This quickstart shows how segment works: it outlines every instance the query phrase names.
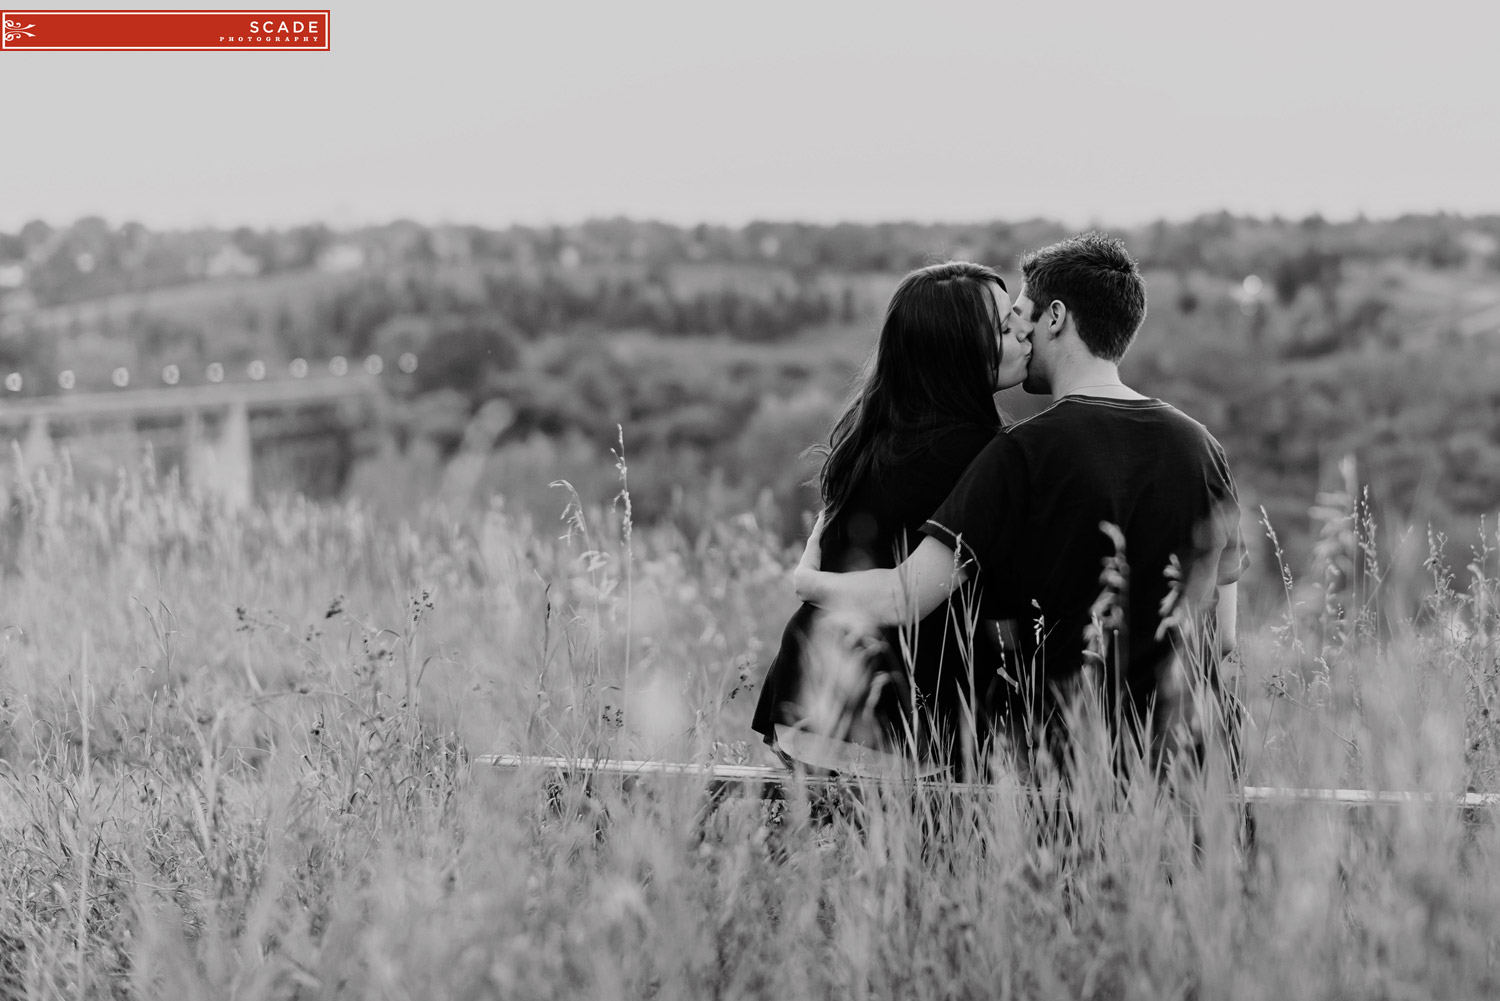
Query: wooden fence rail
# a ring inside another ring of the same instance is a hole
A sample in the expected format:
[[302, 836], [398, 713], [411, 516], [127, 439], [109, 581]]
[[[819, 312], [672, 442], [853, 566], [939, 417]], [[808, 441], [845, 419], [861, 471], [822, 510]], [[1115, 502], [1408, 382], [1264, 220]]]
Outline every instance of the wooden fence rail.
[[[627, 779], [674, 777], [697, 779], [720, 788], [774, 789], [798, 780], [817, 785], [852, 781], [848, 778], [798, 777], [781, 768], [755, 765], [701, 764], [665, 761], [614, 759], [571, 759], [562, 757], [506, 754], [476, 755], [475, 764], [511, 771], [538, 770], [578, 776], [606, 776]], [[1500, 807], [1500, 793], [1480, 792], [1450, 793], [1349, 789], [1292, 788], [1249, 786], [1242, 789], [1245, 803], [1269, 806], [1304, 804], [1352, 807], [1419, 805], [1450, 806], [1468, 811]], [[937, 791], [979, 793], [996, 791], [1000, 787], [990, 785], [923, 780], [923, 786]], [[860, 778], [853, 782], [898, 785], [911, 781], [891, 778]]]

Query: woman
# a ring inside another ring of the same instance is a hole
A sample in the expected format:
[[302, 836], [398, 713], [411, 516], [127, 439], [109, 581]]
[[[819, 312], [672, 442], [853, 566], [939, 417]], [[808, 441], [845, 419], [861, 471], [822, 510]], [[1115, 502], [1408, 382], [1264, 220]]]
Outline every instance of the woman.
[[[905, 277], [890, 300], [876, 349], [862, 380], [832, 430], [819, 480], [823, 503], [822, 566], [838, 572], [893, 567], [920, 542], [919, 529], [1002, 425], [992, 394], [1023, 381], [1030, 350], [1010, 333], [1010, 300], [1003, 280], [993, 269], [964, 261], [921, 268]], [[960, 589], [950, 602], [922, 620], [900, 629], [878, 629], [804, 604], [789, 621], [761, 691], [752, 726], [787, 763], [847, 772], [901, 770], [936, 771], [972, 759], [978, 732], [972, 713], [980, 701], [974, 680], [987, 674], [975, 666], [977, 613], [973, 591]]]

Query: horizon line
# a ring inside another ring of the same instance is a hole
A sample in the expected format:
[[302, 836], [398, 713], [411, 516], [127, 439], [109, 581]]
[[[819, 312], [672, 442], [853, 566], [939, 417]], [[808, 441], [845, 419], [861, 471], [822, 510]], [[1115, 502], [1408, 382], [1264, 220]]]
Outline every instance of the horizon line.
[[755, 225], [801, 225], [831, 228], [842, 226], [889, 226], [954, 227], [1005, 224], [1052, 224], [1081, 232], [1089, 230], [1136, 230], [1161, 224], [1180, 225], [1226, 215], [1237, 221], [1270, 224], [1300, 224], [1317, 218], [1330, 225], [1393, 223], [1408, 219], [1452, 218], [1478, 222], [1500, 221], [1500, 209], [1474, 212], [1444, 208], [1373, 215], [1362, 211], [1331, 215], [1316, 211], [1301, 215], [1239, 211], [1226, 207], [1181, 215], [1161, 215], [1134, 221], [1092, 218], [1081, 223], [1073, 217], [1036, 214], [1021, 216], [977, 216], [969, 218], [896, 216], [861, 218], [828, 218], [755, 216], [747, 219], [703, 218], [688, 220], [666, 216], [635, 215], [627, 212], [597, 213], [563, 219], [494, 222], [402, 214], [356, 220], [312, 218], [297, 222], [227, 223], [207, 220], [188, 224], [151, 224], [131, 215], [114, 222], [107, 213], [86, 212], [59, 224], [39, 215], [11, 227], [0, 227], [0, 233], [19, 234], [24, 227], [38, 221], [57, 231], [97, 218], [114, 230], [134, 223], [154, 232], [232, 231], [244, 228], [260, 231], [287, 231], [320, 225], [336, 233], [383, 228], [405, 223], [430, 228], [475, 228], [487, 230], [575, 228], [602, 222], [666, 225], [683, 230], [703, 226], [740, 231]]

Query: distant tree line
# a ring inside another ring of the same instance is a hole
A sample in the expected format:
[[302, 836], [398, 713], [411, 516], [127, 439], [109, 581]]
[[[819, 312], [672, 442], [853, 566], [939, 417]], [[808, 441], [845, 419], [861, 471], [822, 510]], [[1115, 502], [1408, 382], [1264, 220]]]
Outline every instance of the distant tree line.
[[[665, 278], [572, 280], [545, 273], [540, 276], [486, 275], [480, 296], [465, 295], [446, 283], [414, 275], [397, 282], [371, 277], [340, 288], [318, 302], [307, 330], [289, 322], [278, 323], [277, 332], [287, 353], [340, 353], [351, 355], [402, 350], [430, 351], [434, 325], [452, 327], [455, 317], [497, 331], [496, 337], [509, 341], [532, 341], [549, 334], [583, 330], [643, 330], [666, 336], [725, 334], [738, 341], [765, 342], [787, 339], [807, 327], [853, 318], [852, 299], [810, 282], [758, 291], [739, 288], [731, 280], [703, 290], [676, 289]], [[319, 342], [315, 349], [305, 341], [315, 334]]]
[[601, 280], [587, 285], [545, 275], [538, 281], [509, 276], [490, 276], [485, 283], [489, 304], [529, 336], [586, 325], [607, 329], [643, 329], [669, 336], [726, 333], [739, 340], [770, 341], [790, 337], [804, 328], [824, 324], [836, 318], [852, 320], [852, 310], [845, 298], [836, 303], [828, 292], [812, 282], [798, 282], [791, 290], [776, 285], [768, 295], [749, 292], [729, 283], [717, 288], [688, 292], [677, 290], [664, 278]]
[[[519, 274], [547, 274], [624, 263], [656, 273], [675, 264], [761, 264], [787, 271], [805, 283], [826, 273], [902, 272], [938, 259], [968, 258], [1011, 269], [1025, 251], [1067, 235], [1068, 228], [1047, 220], [961, 224], [833, 224], [755, 222], [739, 227], [702, 225], [687, 227], [625, 219], [592, 220], [575, 226], [487, 228], [472, 226], [426, 226], [408, 221], [336, 232], [322, 224], [263, 231], [249, 229], [157, 232], [131, 221], [115, 228], [99, 217], [88, 217], [64, 228], [33, 220], [14, 234], [0, 232], [0, 267], [20, 266], [26, 288], [41, 306], [197, 280], [244, 265], [266, 274], [315, 268], [332, 247], [356, 247], [359, 261], [372, 267], [450, 263], [508, 268]], [[1400, 259], [1436, 268], [1469, 266], [1500, 268], [1500, 216], [1412, 215], [1387, 220], [1261, 219], [1217, 213], [1182, 222], [1163, 222], [1120, 230], [1145, 266], [1237, 278], [1252, 272], [1274, 280], [1276, 293], [1288, 301], [1302, 285], [1319, 282], [1342, 261]], [[662, 332], [718, 326], [754, 338], [787, 323], [770, 312], [792, 313], [810, 308], [806, 301], [774, 307], [711, 301], [655, 307], [644, 286], [615, 288], [617, 301], [589, 312], [622, 312]], [[563, 302], [542, 304], [530, 292], [513, 296], [530, 311], [576, 308]]]

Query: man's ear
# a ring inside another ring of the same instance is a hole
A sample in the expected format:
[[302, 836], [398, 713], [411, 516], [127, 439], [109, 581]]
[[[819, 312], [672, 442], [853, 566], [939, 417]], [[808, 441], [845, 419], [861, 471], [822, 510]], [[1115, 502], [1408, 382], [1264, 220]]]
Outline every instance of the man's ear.
[[1049, 305], [1044, 318], [1049, 334], [1054, 338], [1062, 334], [1066, 328], [1069, 315], [1067, 306], [1059, 300], [1054, 299]]

